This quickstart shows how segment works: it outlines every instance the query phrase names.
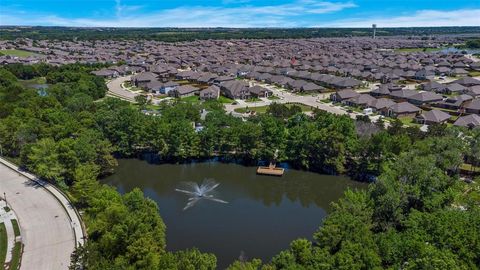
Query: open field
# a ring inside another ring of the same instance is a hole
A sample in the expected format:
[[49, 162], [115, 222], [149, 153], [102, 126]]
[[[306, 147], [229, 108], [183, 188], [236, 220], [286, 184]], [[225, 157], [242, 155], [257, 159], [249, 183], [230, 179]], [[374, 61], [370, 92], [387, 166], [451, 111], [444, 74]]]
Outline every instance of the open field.
[[416, 52], [433, 52], [440, 51], [445, 48], [399, 48], [401, 49], [396, 49], [393, 51], [400, 53], [405, 52], [409, 53]]
[[7, 49], [5, 50], [0, 50], [0, 53], [6, 55], [21, 57], [37, 56], [41, 54], [39, 54], [23, 50], [11, 49]]

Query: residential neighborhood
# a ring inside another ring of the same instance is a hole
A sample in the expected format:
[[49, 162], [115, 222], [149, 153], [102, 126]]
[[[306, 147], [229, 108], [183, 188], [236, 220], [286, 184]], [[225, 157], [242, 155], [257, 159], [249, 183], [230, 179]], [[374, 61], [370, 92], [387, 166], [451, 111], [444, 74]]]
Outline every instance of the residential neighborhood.
[[[334, 38], [287, 40], [211, 40], [177, 43], [173, 44], [151, 41], [134, 42], [130, 41], [68, 41], [30, 40], [0, 41], [0, 48], [24, 50], [33, 53], [27, 57], [0, 56], [0, 64], [19, 63], [31, 64], [42, 62], [57, 65], [77, 62], [86, 63], [106, 63], [110, 66], [91, 72], [108, 80], [130, 76], [122, 85], [128, 91], [134, 90], [138, 94], [149, 95], [154, 102], [160, 102], [163, 97], [182, 98], [197, 96], [202, 100], [218, 99], [221, 95], [231, 100], [238, 100], [241, 104], [231, 108], [264, 106], [274, 102], [286, 103], [294, 101], [286, 99], [282, 93], [290, 93], [289, 97], [300, 95], [309, 101], [307, 105], [317, 108], [335, 107], [340, 110], [349, 112], [354, 117], [359, 114], [378, 115], [382, 117], [403, 119], [405, 123], [416, 123], [424, 125], [435, 123], [448, 123], [456, 125], [477, 126], [474, 118], [465, 116], [479, 113], [480, 71], [479, 59], [459, 50], [444, 50], [440, 49], [459, 41], [456, 36], [440, 36], [433, 40], [413, 39], [401, 37], [367, 38]], [[421, 48], [440, 48], [428, 52]], [[251, 100], [256, 100], [255, 104], [246, 104]], [[401, 51], [413, 48], [419, 50]]]

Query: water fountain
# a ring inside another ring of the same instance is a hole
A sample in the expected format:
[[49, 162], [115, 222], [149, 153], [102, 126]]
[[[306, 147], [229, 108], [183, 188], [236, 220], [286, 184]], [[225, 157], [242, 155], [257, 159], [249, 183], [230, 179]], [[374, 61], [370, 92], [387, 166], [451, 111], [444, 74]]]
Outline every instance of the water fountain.
[[181, 182], [186, 189], [175, 189], [175, 191], [180, 192], [186, 194], [190, 196], [186, 205], [182, 210], [186, 210], [192, 207], [201, 200], [204, 199], [225, 204], [229, 202], [223, 200], [215, 198], [213, 194], [211, 194], [220, 184], [215, 182], [214, 180], [209, 179], [205, 179], [201, 185], [195, 182]]

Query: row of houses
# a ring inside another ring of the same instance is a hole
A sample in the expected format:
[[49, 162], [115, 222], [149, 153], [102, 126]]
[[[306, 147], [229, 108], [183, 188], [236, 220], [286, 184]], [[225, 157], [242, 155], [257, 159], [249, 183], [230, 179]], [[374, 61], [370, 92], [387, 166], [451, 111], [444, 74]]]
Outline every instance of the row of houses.
[[[420, 123], [424, 124], [443, 123], [451, 119], [452, 115], [449, 111], [456, 115], [460, 116], [454, 124], [460, 126], [475, 127], [479, 125], [477, 121], [480, 117], [480, 99], [470, 95], [462, 94], [454, 96], [446, 97], [433, 92], [409, 90], [399, 85], [391, 84], [382, 85], [378, 88], [367, 94], [362, 94], [350, 89], [339, 91], [330, 95], [332, 101], [341, 103], [350, 106], [366, 109], [391, 117], [405, 117], [414, 118]], [[460, 84], [465, 87], [475, 87], [480, 85], [480, 81], [472, 78], [463, 78], [451, 83]]]

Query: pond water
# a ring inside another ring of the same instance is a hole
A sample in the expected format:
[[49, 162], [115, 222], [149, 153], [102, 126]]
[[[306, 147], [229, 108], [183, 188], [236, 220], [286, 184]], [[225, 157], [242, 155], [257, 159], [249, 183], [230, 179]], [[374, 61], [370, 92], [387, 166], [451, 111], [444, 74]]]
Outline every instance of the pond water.
[[[347, 188], [364, 188], [366, 185], [341, 176], [331, 176], [296, 170], [288, 169], [283, 177], [273, 177], [256, 175], [256, 168], [232, 163], [209, 162], [182, 164], [167, 164], [157, 165], [134, 159], [121, 159], [114, 175], [107, 177], [103, 181], [118, 188], [120, 192], [125, 193], [136, 187], [142, 189], [145, 195], [158, 203], [160, 213], [167, 227], [167, 248], [172, 251], [195, 247], [204, 252], [211, 252], [217, 256], [219, 269], [223, 269], [241, 255], [249, 259], [259, 258], [266, 262], [274, 255], [287, 248], [292, 240], [302, 237], [310, 239], [330, 210], [330, 203], [337, 200]], [[183, 210], [189, 201], [189, 195], [174, 190], [185, 186], [185, 181], [200, 183], [209, 178], [219, 184], [210, 195], [218, 199], [229, 203], [221, 203], [207, 199], [199, 201], [189, 209]]]

